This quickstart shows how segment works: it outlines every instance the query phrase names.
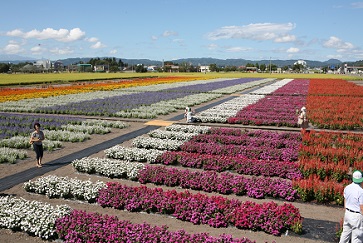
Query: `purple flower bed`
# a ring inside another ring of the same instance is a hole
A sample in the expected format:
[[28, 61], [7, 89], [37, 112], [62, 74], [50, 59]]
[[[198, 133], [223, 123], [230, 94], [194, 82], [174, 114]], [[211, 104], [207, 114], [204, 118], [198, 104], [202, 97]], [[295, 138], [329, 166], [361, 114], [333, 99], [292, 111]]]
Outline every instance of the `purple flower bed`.
[[[185, 152], [194, 153], [214, 155], [243, 156], [244, 157], [265, 160], [294, 161], [297, 161], [298, 151], [301, 141], [301, 135], [297, 133], [263, 131], [251, 131], [242, 133], [238, 136], [227, 134], [231, 132], [229, 129], [215, 129], [215, 131], [211, 131], [211, 133], [205, 134], [201, 134], [192, 138], [181, 146], [181, 151]], [[223, 135], [226, 130], [227, 135]]]
[[217, 243], [250, 243], [254, 242], [246, 238], [234, 239], [228, 235], [221, 235], [218, 237], [213, 237], [206, 233], [193, 234], [189, 234], [183, 230], [181, 230], [174, 232], [169, 231], [167, 226], [152, 226], [146, 223], [140, 224], [133, 224], [129, 221], [121, 220], [114, 216], [105, 215], [101, 215], [97, 213], [87, 213], [83, 211], [73, 210], [70, 214], [56, 221], [56, 228], [59, 238], [69, 243], [90, 242], [145, 242], [172, 243], [181, 242], [198, 243], [202, 242]]
[[42, 115], [30, 114], [32, 115], [24, 114], [4, 113], [0, 112], [0, 139], [8, 138], [19, 135], [24, 136], [29, 136], [32, 131], [34, 130], [33, 125], [35, 122], [39, 122], [43, 129], [55, 130], [60, 129], [61, 125], [72, 124], [80, 124], [85, 119], [76, 118], [68, 116], [62, 116]]
[[238, 123], [248, 125], [265, 125], [280, 126], [297, 127], [297, 117], [296, 110], [300, 110], [301, 107], [306, 105], [306, 97], [308, 92], [309, 80], [294, 80], [278, 89], [270, 95], [268, 95], [254, 104], [252, 104], [239, 111], [236, 116], [228, 118], [226, 122], [233, 124]]
[[296, 162], [280, 161], [270, 161], [246, 158], [242, 156], [232, 157], [234, 156], [214, 155], [210, 155], [194, 153], [172, 151], [164, 153], [156, 159], [155, 163], [167, 165], [177, 165], [179, 164], [185, 167], [192, 168], [196, 168], [220, 172], [225, 171], [233, 171], [239, 174], [243, 174], [247, 175], [277, 177], [289, 179], [299, 179], [303, 177]]
[[219, 196], [209, 196], [199, 193], [193, 194], [188, 191], [179, 193], [174, 190], [164, 191], [160, 188], [148, 188], [144, 186], [136, 187], [132, 187], [113, 182], [108, 182], [107, 187], [100, 190], [97, 203], [103, 207], [112, 207], [116, 209], [125, 210], [135, 212], [140, 212], [168, 214], [173, 216], [180, 220], [191, 222], [194, 224], [205, 224], [214, 227], [227, 227], [233, 224], [236, 228], [255, 230], [261, 230], [274, 235], [279, 235], [285, 230], [290, 229], [296, 232], [301, 230], [301, 223], [302, 219], [298, 209], [290, 204], [277, 205], [273, 202], [259, 204], [247, 201], [243, 202]]
[[179, 186], [186, 189], [201, 190], [207, 192], [215, 192], [223, 194], [229, 194], [233, 193], [241, 196], [246, 195], [250, 197], [259, 199], [267, 197], [280, 198], [284, 199], [288, 201], [293, 201], [298, 198], [297, 191], [293, 189], [291, 181], [288, 181], [280, 179], [274, 179], [265, 177], [261, 178], [255, 177], [249, 178], [245, 178], [241, 176], [226, 172], [220, 174], [214, 171], [198, 171], [182, 170], [175, 168], [168, 168], [164, 166], [147, 166], [138, 173], [138, 181], [143, 184], [152, 183], [159, 185], [174, 186], [172, 187]]
[[119, 96], [80, 102], [67, 104], [68, 105], [55, 106], [43, 108], [38, 108], [36, 112], [48, 113], [71, 114], [96, 115], [111, 116], [115, 113], [124, 110], [128, 110], [137, 108], [143, 105], [150, 105], [162, 101], [171, 100], [184, 97], [189, 95], [192, 93], [200, 93], [212, 91], [218, 89], [236, 85], [238, 84], [250, 82], [259, 79], [249, 78], [244, 79], [235, 79], [209, 83], [192, 85], [182, 87], [166, 89], [161, 91], [130, 94]]

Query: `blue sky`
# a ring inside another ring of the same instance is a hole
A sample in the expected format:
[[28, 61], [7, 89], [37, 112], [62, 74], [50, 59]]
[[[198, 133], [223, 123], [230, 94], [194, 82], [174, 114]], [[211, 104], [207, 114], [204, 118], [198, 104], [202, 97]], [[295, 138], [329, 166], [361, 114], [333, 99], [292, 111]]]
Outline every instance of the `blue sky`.
[[209, 57], [221, 59], [229, 59], [240, 58], [252, 60], [275, 59], [285, 60], [296, 59], [325, 61], [331, 58], [336, 58], [342, 61], [352, 61], [363, 60], [363, 37], [361, 25], [363, 17], [363, 1], [337, 0], [308, 0], [302, 1], [280, 0], [273, 1], [215, 0], [146, 0], [129, 1], [121, 0], [35, 1], [14, 0], [1, 2], [0, 27], [0, 55], [17, 55], [34, 58], [55, 60], [73, 57], [112, 57], [134, 59], [144, 58], [154, 60], [173, 60], [181, 58], [194, 58]]

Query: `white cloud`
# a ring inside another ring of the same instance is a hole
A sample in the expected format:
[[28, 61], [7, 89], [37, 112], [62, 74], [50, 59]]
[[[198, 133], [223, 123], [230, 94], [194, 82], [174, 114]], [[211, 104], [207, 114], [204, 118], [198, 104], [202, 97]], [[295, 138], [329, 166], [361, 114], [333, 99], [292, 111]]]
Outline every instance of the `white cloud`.
[[351, 6], [354, 8], [363, 8], [363, 2], [353, 2], [355, 3], [351, 3]]
[[257, 23], [255, 24], [251, 24], [243, 26], [226, 26], [216, 30], [207, 34], [207, 38], [211, 40], [226, 39], [240, 39], [263, 40], [273, 40], [279, 42], [293, 41], [297, 39], [292, 35], [288, 35], [288, 33], [295, 28], [295, 24], [289, 23], [285, 24], [265, 23]]
[[292, 48], [287, 49], [287, 51], [285, 52], [290, 53], [297, 53], [301, 50], [298, 48], [290, 47]]
[[22, 45], [20, 45], [16, 43], [10, 43], [4, 47], [3, 51], [7, 54], [16, 54], [20, 53], [24, 51], [21, 46]]
[[53, 54], [58, 55], [66, 55], [71, 54], [75, 51], [71, 50], [68, 46], [67, 48], [63, 49], [56, 48], [49, 51]]
[[178, 33], [177, 32], [169, 31], [163, 31], [165, 32], [161, 35], [164, 37], [174, 36], [178, 36]]
[[340, 50], [353, 49], [355, 48], [354, 45], [348, 42], [344, 42], [344, 41], [334, 36], [331, 36], [328, 40], [323, 43], [323, 46], [328, 48], [332, 48]]
[[47, 28], [40, 31], [36, 30], [32, 30], [28, 32], [24, 32], [18, 29], [13, 30], [6, 33], [7, 36], [24, 38], [26, 39], [30, 39], [32, 38], [42, 40], [49, 39], [53, 39], [62, 42], [69, 42], [76, 41], [81, 39], [85, 36], [85, 32], [81, 31], [79, 28], [75, 28], [70, 30], [64, 29], [55, 30], [51, 28]]
[[89, 38], [85, 39], [89, 42], [97, 42], [98, 40], [98, 38], [94, 37]]
[[158, 37], [154, 35], [150, 37], [152, 38], [151, 39], [154, 41], [158, 39]]
[[296, 36], [292, 35], [284, 35], [286, 36], [277, 37], [275, 40], [275, 42], [283, 43], [284, 42], [291, 42], [296, 41]]
[[91, 48], [94, 49], [98, 49], [106, 47], [107, 46], [103, 44], [99, 41], [97, 42], [93, 45], [91, 45]]
[[110, 54], [115, 54], [119, 52], [115, 49], [114, 49], [110, 51]]
[[214, 50], [218, 48], [218, 45], [214, 44], [210, 44], [206, 47], [210, 50]]
[[237, 47], [232, 47], [224, 49], [228, 52], [243, 52], [251, 50], [251, 48]]

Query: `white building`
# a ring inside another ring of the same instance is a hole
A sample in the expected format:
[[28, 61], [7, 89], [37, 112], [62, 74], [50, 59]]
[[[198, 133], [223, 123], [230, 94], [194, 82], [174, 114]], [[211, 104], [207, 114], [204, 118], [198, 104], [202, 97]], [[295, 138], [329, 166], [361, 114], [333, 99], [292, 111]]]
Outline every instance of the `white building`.
[[32, 65], [37, 67], [40, 68], [44, 68], [42, 69], [47, 70], [51, 68], [51, 64], [50, 60], [39, 60], [37, 61]]
[[295, 62], [294, 65], [298, 65], [299, 64], [305, 67], [307, 66], [307, 65], [306, 61], [302, 60], [299, 60]]

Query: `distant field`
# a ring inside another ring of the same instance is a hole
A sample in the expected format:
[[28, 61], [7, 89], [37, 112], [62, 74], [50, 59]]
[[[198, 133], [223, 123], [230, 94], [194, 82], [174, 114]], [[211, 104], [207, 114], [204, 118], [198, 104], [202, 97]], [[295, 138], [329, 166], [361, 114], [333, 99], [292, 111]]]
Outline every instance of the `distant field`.
[[90, 81], [131, 78], [144, 77], [176, 76], [188, 76], [205, 77], [206, 79], [217, 78], [244, 78], [248, 77], [265, 78], [275, 78], [280, 79], [289, 78], [310, 79], [319, 78], [353, 80], [363, 80], [362, 76], [337, 75], [333, 74], [297, 74], [253, 73], [240, 73], [236, 72], [237, 73], [166, 73], [61, 73], [39, 74], [0, 74], [0, 86], [17, 85], [43, 84], [56, 83], [65, 83], [79, 81]]

